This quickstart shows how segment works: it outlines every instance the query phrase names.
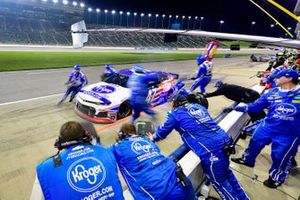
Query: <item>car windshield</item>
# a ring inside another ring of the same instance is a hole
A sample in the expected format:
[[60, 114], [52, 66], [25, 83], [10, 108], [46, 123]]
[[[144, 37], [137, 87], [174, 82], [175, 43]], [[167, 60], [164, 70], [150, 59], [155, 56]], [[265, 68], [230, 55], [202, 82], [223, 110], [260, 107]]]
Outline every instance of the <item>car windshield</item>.
[[119, 85], [123, 87], [127, 87], [127, 82], [129, 78], [129, 76], [122, 75], [122, 74], [117, 73], [115, 74], [114, 74], [110, 76], [103, 79], [103, 81], [107, 83], [111, 83]]

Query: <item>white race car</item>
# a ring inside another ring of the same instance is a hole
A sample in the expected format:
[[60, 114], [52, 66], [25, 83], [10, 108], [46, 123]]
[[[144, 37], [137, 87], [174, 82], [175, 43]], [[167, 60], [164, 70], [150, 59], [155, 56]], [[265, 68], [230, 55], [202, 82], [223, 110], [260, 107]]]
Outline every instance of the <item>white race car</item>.
[[[76, 101], [75, 112], [80, 116], [92, 122], [99, 123], [111, 123], [130, 115], [132, 111], [129, 101], [131, 93], [130, 89], [126, 88], [126, 84], [129, 77], [132, 73], [131, 71], [126, 69], [127, 70], [122, 70], [115, 74], [114, 76], [110, 77], [104, 81], [86, 86], [80, 90], [81, 91], [77, 94]], [[178, 75], [164, 72], [155, 72], [160, 74], [163, 79], [159, 83], [155, 83], [151, 85], [147, 99], [150, 102], [151, 106], [156, 106], [164, 103], [168, 101], [175, 94], [178, 89], [175, 83], [177, 82]]]

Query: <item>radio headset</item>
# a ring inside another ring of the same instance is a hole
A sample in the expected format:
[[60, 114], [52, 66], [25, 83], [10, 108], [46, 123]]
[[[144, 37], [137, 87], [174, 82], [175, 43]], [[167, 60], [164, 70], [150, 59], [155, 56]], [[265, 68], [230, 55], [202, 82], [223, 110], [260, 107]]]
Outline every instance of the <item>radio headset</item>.
[[61, 137], [58, 137], [55, 142], [54, 145], [58, 150], [57, 154], [53, 156], [54, 167], [58, 167], [62, 165], [62, 159], [61, 161], [60, 151], [65, 148], [72, 146], [72, 145], [81, 144], [89, 143], [92, 144], [92, 142], [93, 138], [92, 138], [91, 134], [88, 133], [90, 132], [84, 131], [84, 137], [78, 140], [70, 140], [72, 141], [61, 142]]

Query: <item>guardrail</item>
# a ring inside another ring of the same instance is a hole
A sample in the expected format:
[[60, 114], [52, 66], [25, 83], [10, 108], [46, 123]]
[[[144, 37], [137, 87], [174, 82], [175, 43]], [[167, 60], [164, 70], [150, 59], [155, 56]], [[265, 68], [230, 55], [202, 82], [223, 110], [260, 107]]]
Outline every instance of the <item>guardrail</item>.
[[[184, 145], [182, 145], [172, 153], [169, 157], [174, 160], [178, 160], [179, 163], [183, 169], [185, 175], [189, 177], [191, 181], [196, 192], [199, 193], [201, 185], [205, 179], [205, 176], [201, 167], [200, 162], [201, 162], [198, 156]], [[229, 135], [233, 138], [235, 143], [238, 139], [240, 132], [249, 118], [248, 114], [235, 111], [228, 112], [230, 113], [223, 112], [218, 115], [215, 119], [221, 119], [218, 125]], [[128, 189], [123, 193], [126, 200], [134, 200], [130, 193]], [[252, 89], [260, 93], [264, 91], [264, 86], [255, 85]], [[238, 104], [243, 106], [243, 103]], [[237, 105], [236, 103], [232, 105]], [[222, 115], [226, 115], [225, 117]]]

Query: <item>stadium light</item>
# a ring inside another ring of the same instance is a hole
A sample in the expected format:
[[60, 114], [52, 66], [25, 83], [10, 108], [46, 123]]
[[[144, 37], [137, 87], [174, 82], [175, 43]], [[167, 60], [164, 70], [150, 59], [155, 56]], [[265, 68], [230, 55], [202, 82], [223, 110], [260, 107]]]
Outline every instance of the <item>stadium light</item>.
[[104, 10], [105, 16], [105, 27], [107, 23], [107, 16], [108, 10], [106, 9]]
[[47, 2], [49, 0], [42, 0], [43, 2]]
[[119, 16], [120, 14], [119, 19], [119, 26], [123, 25], [122, 24], [122, 19], [123, 11], [119, 11]]
[[175, 17], [175, 21], [177, 24], [177, 20], [179, 17], [179, 15], [176, 15]]
[[88, 8], [88, 12], [92, 12], [92, 8]]
[[113, 10], [111, 11], [113, 24], [114, 26], [114, 16], [116, 12], [117, 11]]
[[194, 17], [193, 30], [195, 29], [198, 18], [198, 16], [196, 16]]
[[272, 31], [275, 25], [273, 24], [271, 24], [270, 27], [270, 33], [271, 37], [273, 33], [273, 31]]
[[76, 1], [73, 1], [72, 4], [73, 6], [77, 6], [78, 5]]
[[140, 14], [141, 20], [140, 26], [142, 27], [142, 22], [144, 15], [144, 13], [142, 13]]
[[150, 21], [152, 14], [150, 12], [148, 15], [148, 29], [150, 26]]
[[63, 0], [63, 4], [66, 5], [70, 4], [69, 3], [68, 0]]
[[85, 4], [81, 2], [80, 5], [81, 8], [84, 8], [85, 6]]
[[203, 16], [199, 18], [201, 19], [199, 29], [201, 30], [202, 29], [202, 25], [204, 17]]
[[168, 26], [169, 29], [171, 25], [171, 21], [172, 15], [169, 15]]
[[129, 20], [130, 12], [127, 12], [126, 14], [127, 16], [126, 21], [126, 25], [128, 28]]
[[136, 18], [137, 14], [138, 13], [134, 12], [134, 18], [133, 25], [135, 28]]
[[157, 26], [157, 19], [159, 16], [159, 14], [156, 14], [155, 17], [155, 24], [154, 28], [158, 27]]
[[191, 16], [188, 16], [188, 28], [187, 26], [188, 30], [190, 25]]
[[184, 29], [184, 22], [185, 16], [182, 16], [182, 22], [181, 20], [182, 29]]
[[51, 1], [55, 4], [58, 3], [58, 0], [53, 0]]
[[256, 23], [257, 22], [253, 21], [251, 22], [250, 35], [252, 33], [253, 29], [253, 28]]
[[288, 31], [289, 30], [293, 29], [291, 27], [287, 27]]
[[224, 20], [220, 20], [219, 22], [220, 24], [220, 28], [219, 26], [220, 33], [222, 30], [222, 25], [224, 24]]
[[163, 27], [164, 23], [164, 19], [166, 15], [164, 13], [162, 16], [162, 23], [161, 21], [162, 24], [161, 26], [163, 29], [164, 25]]
[[98, 23], [99, 19], [98, 21], [99, 17], [98, 14], [100, 13], [100, 9], [98, 7], [96, 10], [97, 15], [96, 16], [97, 26], [98, 24]]

